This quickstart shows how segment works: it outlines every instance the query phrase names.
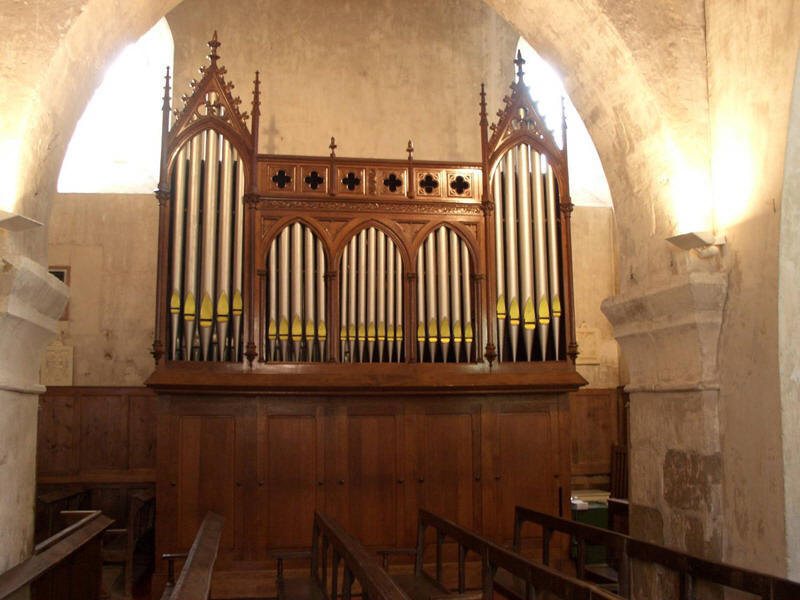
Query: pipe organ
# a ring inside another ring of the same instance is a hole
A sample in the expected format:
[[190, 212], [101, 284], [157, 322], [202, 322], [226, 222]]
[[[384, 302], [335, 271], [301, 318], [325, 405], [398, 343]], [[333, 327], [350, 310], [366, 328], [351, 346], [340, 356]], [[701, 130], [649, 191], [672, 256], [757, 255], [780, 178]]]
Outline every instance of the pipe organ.
[[289, 363], [375, 363], [398, 366], [411, 363], [483, 364], [496, 370], [514, 364], [559, 363], [571, 371], [577, 351], [572, 311], [570, 226], [565, 124], [558, 142], [536, 111], [525, 88], [521, 67], [496, 124], [488, 125], [484, 90], [481, 94], [481, 164], [416, 161], [410, 140], [407, 160], [337, 158], [332, 137], [329, 157], [297, 157], [258, 154], [259, 80], [256, 73], [252, 124], [249, 128], [215, 52], [220, 42], [211, 40], [211, 64], [171, 119], [169, 80], [165, 86], [161, 183], [157, 192], [161, 205], [157, 316], [154, 356], [171, 362], [221, 362], [246, 364], [248, 368]]
[[512, 533], [502, 527], [517, 503], [556, 513], [569, 495], [569, 425], [567, 393], [586, 383], [574, 369], [577, 352], [572, 291], [570, 210], [565, 123], [559, 136], [546, 128], [525, 87], [520, 57], [517, 76], [494, 124], [489, 125], [485, 90], [480, 94], [480, 162], [419, 161], [409, 140], [403, 159], [338, 157], [335, 139], [324, 157], [259, 154], [260, 80], [256, 72], [251, 115], [242, 112], [219, 60], [215, 33], [207, 63], [180, 108], [172, 111], [169, 72], [163, 99], [155, 337], [153, 346], [156, 368], [147, 383], [158, 392], [157, 552], [175, 551], [190, 542], [206, 509], [218, 511], [231, 526], [221, 547], [220, 569], [272, 568], [266, 549], [304, 544], [314, 508], [332, 512], [369, 546], [409, 546], [415, 535], [408, 517], [423, 505], [507, 543]]

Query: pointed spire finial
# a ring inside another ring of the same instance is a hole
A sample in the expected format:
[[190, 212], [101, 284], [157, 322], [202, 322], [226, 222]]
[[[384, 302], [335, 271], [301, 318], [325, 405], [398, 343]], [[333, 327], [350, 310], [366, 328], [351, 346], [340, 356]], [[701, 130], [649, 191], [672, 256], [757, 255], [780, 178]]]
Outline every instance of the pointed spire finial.
[[518, 83], [522, 83], [524, 80], [524, 72], [522, 67], [526, 62], [524, 58], [522, 57], [521, 50], [518, 50], [516, 59], [512, 62], [517, 66], [517, 71]]
[[337, 146], [335, 142], [335, 137], [332, 136], [331, 139], [329, 146], [331, 153], [330, 151], [330, 155], [331, 159], [336, 157], [335, 150]]
[[255, 73], [253, 98], [253, 106], [252, 111], [254, 117], [260, 114], [260, 85], [259, 72], [258, 69]]
[[485, 84], [481, 82], [480, 101], [480, 125], [488, 125], [487, 112], [486, 110], [487, 106], [486, 101]]
[[408, 158], [409, 160], [413, 160], [414, 147], [413, 143], [411, 139], [409, 139], [406, 151], [408, 154]]
[[166, 70], [163, 101], [162, 109], [167, 110], [169, 109], [170, 99], [170, 67], [167, 65]]
[[212, 39], [208, 43], [210, 50], [208, 57], [213, 65], [216, 66], [216, 62], [219, 58], [219, 55], [217, 53], [217, 48], [222, 44], [218, 41], [217, 32], [215, 29]]

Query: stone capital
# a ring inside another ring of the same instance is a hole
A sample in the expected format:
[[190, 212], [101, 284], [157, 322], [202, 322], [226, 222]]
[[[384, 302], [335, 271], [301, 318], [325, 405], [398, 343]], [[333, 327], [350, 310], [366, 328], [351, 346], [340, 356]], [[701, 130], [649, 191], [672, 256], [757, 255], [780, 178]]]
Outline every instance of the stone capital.
[[46, 268], [26, 256], [0, 256], [0, 354], [4, 359], [0, 367], [0, 390], [38, 394], [45, 390], [39, 382], [39, 370], [44, 349], [57, 332], [59, 318], [65, 308], [69, 295], [69, 288], [50, 274]]
[[720, 273], [688, 273], [673, 281], [670, 285], [637, 293], [628, 293], [608, 298], [602, 304], [601, 309], [613, 326], [614, 335], [621, 347], [630, 371], [630, 382], [626, 388], [630, 392], [652, 391], [661, 392], [719, 390], [718, 347], [725, 303], [727, 296], [727, 275]]

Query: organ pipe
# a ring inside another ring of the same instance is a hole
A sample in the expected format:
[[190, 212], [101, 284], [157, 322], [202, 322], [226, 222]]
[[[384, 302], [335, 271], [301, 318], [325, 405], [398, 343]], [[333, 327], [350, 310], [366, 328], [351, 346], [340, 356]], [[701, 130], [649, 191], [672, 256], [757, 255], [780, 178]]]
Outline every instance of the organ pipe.
[[279, 319], [278, 335], [280, 354], [281, 361], [288, 361], [289, 317], [290, 319], [289, 304], [289, 257], [290, 235], [289, 227], [285, 227], [281, 232], [279, 242]]
[[373, 354], [376, 337], [376, 253], [376, 228], [369, 228], [367, 231], [367, 325], [366, 331], [367, 362], [371, 362], [373, 358]]
[[470, 268], [469, 251], [465, 242], [461, 240], [462, 287], [464, 300], [464, 335], [466, 354], [468, 362], [472, 360], [473, 328], [471, 297], [471, 283]]
[[201, 284], [202, 295], [199, 320], [200, 330], [201, 352], [202, 359], [213, 359], [210, 346], [214, 316], [213, 300], [214, 296], [214, 273], [216, 245], [217, 185], [219, 163], [217, 142], [219, 135], [214, 131], [209, 129], [206, 133], [205, 156], [205, 172], [203, 196], [203, 222]]
[[348, 284], [349, 270], [349, 245], [344, 250], [341, 261], [340, 275], [340, 359], [342, 362], [349, 361], [351, 356], [350, 339], [348, 325], [349, 288]]
[[366, 242], [366, 230], [362, 230], [358, 236], [358, 318], [356, 332], [357, 338], [358, 358], [359, 362], [363, 360], [366, 334]]
[[383, 231], [378, 230], [376, 238], [377, 250], [377, 326], [376, 336], [377, 338], [378, 362], [382, 362], [383, 358], [386, 336], [386, 260], [386, 248], [385, 235]]
[[519, 243], [522, 317], [526, 360], [532, 358], [533, 341], [536, 318], [534, 307], [534, 279], [532, 257], [531, 191], [529, 184], [533, 183], [533, 194], [539, 194], [541, 186], [538, 178], [534, 175], [532, 183], [529, 173], [531, 163], [538, 163], [538, 156], [535, 152], [529, 158], [528, 145], [517, 145], [517, 159], [519, 190], [518, 202], [519, 206]]
[[389, 308], [386, 312], [386, 334], [388, 350], [388, 362], [394, 361], [395, 332], [395, 321], [394, 317], [395, 295], [395, 260], [394, 245], [391, 240], [387, 236], [385, 251], [387, 257], [386, 270], [386, 304]]
[[424, 261], [422, 247], [417, 255], [417, 302], [418, 324], [417, 332], [418, 350], [418, 360], [422, 363], [424, 354], [424, 345], [426, 338], [426, 318], [425, 275]]
[[300, 350], [302, 335], [302, 268], [302, 225], [298, 222], [292, 224], [291, 246], [291, 333], [293, 360], [298, 362], [300, 355]]
[[[310, 229], [306, 227], [305, 232], [304, 258], [305, 258], [304, 278], [305, 282], [304, 290], [305, 302], [305, 327], [303, 339], [305, 343], [305, 356], [307, 363], [312, 360], [315, 332], [315, 312], [316, 308], [315, 297], [315, 275], [313, 267], [315, 253], [314, 240], [314, 235]], [[295, 360], [299, 360], [298, 356]]]
[[277, 243], [276, 239], [273, 239], [270, 246], [268, 262], [269, 277], [268, 282], [269, 314], [269, 319], [267, 331], [267, 358], [273, 361], [277, 361], [278, 344], [278, 283], [277, 262], [278, 258]]
[[537, 297], [536, 310], [539, 327], [539, 338], [542, 360], [546, 359], [547, 338], [549, 327], [550, 317], [548, 299], [548, 287], [547, 283], [548, 273], [545, 226], [544, 195], [540, 155], [536, 152], [533, 167], [533, 177], [535, 181], [534, 208], [535, 240], [535, 258], [536, 292]]
[[189, 177], [189, 195], [186, 219], [187, 237], [184, 292], [184, 359], [191, 359], [194, 345], [194, 336], [196, 329], [196, 306], [199, 226], [201, 167], [201, 157], [204, 133], [195, 136], [191, 142]]
[[515, 187], [516, 174], [512, 151], [506, 155], [506, 166], [504, 174], [505, 192], [505, 248], [498, 248], [498, 252], [505, 251], [506, 261], [506, 278], [509, 322], [511, 337], [511, 360], [516, 362], [518, 331], [520, 317], [519, 310], [517, 256], [518, 251], [517, 240], [516, 208], [517, 198]]
[[319, 347], [319, 354], [321, 362], [327, 359], [326, 345], [327, 337], [326, 317], [325, 266], [326, 264], [323, 246], [321, 241], [317, 238], [316, 245], [317, 258], [316, 262], [317, 284], [317, 297], [318, 301], [317, 308], [317, 336]]
[[403, 317], [403, 287], [402, 283], [403, 275], [402, 261], [399, 249], [394, 248], [395, 262], [395, 300], [394, 304], [395, 310], [395, 350], [397, 358], [397, 362], [400, 362], [404, 338]]
[[550, 301], [553, 325], [552, 329], [554, 342], [555, 360], [559, 360], [560, 321], [562, 310], [559, 292], [557, 223], [559, 205], [556, 193], [552, 167], [548, 163], [547, 168], [547, 213], [548, 235], [550, 283]]
[[503, 223], [505, 202], [503, 198], [502, 191], [501, 169], [498, 165], [493, 178], [493, 189], [495, 201], [495, 237], [496, 243], [495, 254], [496, 276], [497, 289], [496, 316], [498, 335], [498, 342], [497, 346], [498, 360], [502, 362], [505, 336], [506, 306], [505, 288], [504, 233]]
[[463, 335], [461, 316], [461, 306], [464, 293], [468, 293], [468, 289], [460, 290], [459, 268], [460, 248], [457, 234], [452, 229], [449, 234], [450, 286], [452, 305], [451, 313], [452, 325], [452, 332], [454, 347], [455, 362], [459, 362]]
[[[446, 363], [448, 359], [449, 344], [451, 335], [449, 317], [449, 282], [447, 276], [448, 269], [447, 240], [447, 229], [443, 226], [438, 228], [436, 242], [437, 264], [438, 300], [439, 322], [439, 338], [441, 345], [443, 359]], [[433, 244], [433, 238], [429, 241]]]
[[425, 254], [425, 263], [428, 322], [427, 337], [431, 363], [435, 360], [436, 344], [439, 336], [437, 318], [436, 292], [435, 281], [435, 256], [434, 239], [429, 235], [425, 242], [426, 253]]
[[231, 234], [233, 211], [233, 167], [231, 147], [229, 142], [223, 140], [220, 191], [220, 226], [219, 249], [219, 264], [217, 272], [217, 339], [219, 347], [219, 359], [223, 361], [227, 359], [226, 353], [229, 328], [230, 298], [230, 273], [229, 268], [231, 257]]
[[173, 237], [172, 272], [172, 291], [170, 301], [172, 356], [173, 360], [177, 358], [179, 348], [178, 344], [180, 337], [178, 331], [181, 307], [181, 294], [180, 287], [182, 283], [184, 221], [186, 182], [186, 145], [179, 152], [176, 160], [175, 177]]
[[240, 360], [239, 352], [243, 309], [242, 283], [243, 271], [244, 227], [244, 170], [242, 158], [234, 151], [233, 156], [236, 166], [235, 219], [234, 237], [233, 278], [232, 308], [233, 326], [233, 354], [232, 359], [236, 361]]

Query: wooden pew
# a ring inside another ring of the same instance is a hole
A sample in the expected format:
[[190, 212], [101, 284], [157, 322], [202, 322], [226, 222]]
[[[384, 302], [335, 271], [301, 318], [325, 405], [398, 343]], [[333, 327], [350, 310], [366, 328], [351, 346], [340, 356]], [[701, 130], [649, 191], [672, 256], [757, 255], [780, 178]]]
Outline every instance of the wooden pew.
[[[130, 494], [127, 522], [125, 528], [112, 529], [107, 530], [103, 542], [102, 556], [104, 564], [122, 564], [124, 569], [124, 589], [126, 597], [132, 597], [133, 585], [138, 578], [152, 571], [153, 540], [155, 516], [155, 493], [150, 490], [141, 490]], [[145, 547], [140, 549], [141, 544]]]
[[[213, 568], [217, 557], [224, 518], [212, 512], [208, 512], [200, 526], [198, 532], [188, 553], [178, 553], [166, 554], [161, 557], [168, 560], [168, 581], [160, 600], [205, 600], [209, 598]], [[174, 561], [186, 558], [177, 583], [174, 579]]]
[[547, 564], [550, 542], [555, 532], [577, 537], [578, 547], [577, 569], [579, 578], [590, 572], [588, 566], [582, 564], [583, 549], [587, 543], [606, 545], [607, 551], [619, 559], [619, 585], [621, 596], [631, 598], [630, 565], [632, 560], [658, 565], [675, 572], [680, 583], [680, 600], [690, 600], [693, 596], [693, 589], [697, 580], [756, 595], [765, 600], [787, 600], [800, 598], [800, 583], [734, 566], [700, 558], [683, 552], [633, 538], [623, 534], [564, 519], [522, 507], [515, 507], [514, 539], [517, 544], [523, 523], [534, 523], [543, 527], [543, 562]]
[[[447, 595], [447, 599], [469, 597], [492, 600], [495, 589], [508, 598], [527, 600], [536, 597], [552, 597], [568, 599], [590, 599], [619, 600], [619, 597], [595, 586], [526, 559], [518, 553], [502, 547], [477, 533], [423, 509], [419, 513], [419, 536], [413, 577], [425, 576], [422, 565], [424, 550], [420, 543], [424, 543], [425, 532], [429, 527], [435, 531], [436, 556], [435, 568], [436, 574], [435, 581], [441, 585], [443, 566], [443, 544], [448, 540], [455, 542], [458, 550], [458, 570], [457, 595]], [[469, 552], [481, 559], [482, 587], [479, 593], [466, 594], [466, 563]], [[402, 576], [395, 576], [404, 590], [410, 591]], [[422, 588], [414, 579], [408, 580], [414, 590]]]
[[30, 599], [43, 600], [57, 597], [61, 600], [98, 600], [100, 596], [102, 572], [102, 563], [100, 557], [100, 546], [103, 533], [113, 522], [99, 511], [64, 511], [62, 515], [68, 526], [37, 545], [31, 557], [0, 575], [0, 600], [21, 597], [17, 594], [26, 587], [30, 585]]
[[50, 537], [61, 528], [60, 514], [65, 511], [85, 510], [89, 508], [89, 490], [81, 485], [68, 485], [37, 494], [36, 501], [35, 542], [38, 543]]
[[[335, 599], [340, 595], [342, 600], [351, 600], [353, 584], [359, 583], [362, 597], [372, 600], [408, 600], [408, 598], [380, 566], [374, 556], [334, 520], [319, 512], [315, 512], [310, 552], [272, 552], [277, 561], [277, 591], [279, 600], [320, 600]], [[283, 574], [283, 560], [307, 557], [311, 563], [309, 577], [285, 578]], [[343, 573], [340, 590], [338, 579], [341, 565]]]

